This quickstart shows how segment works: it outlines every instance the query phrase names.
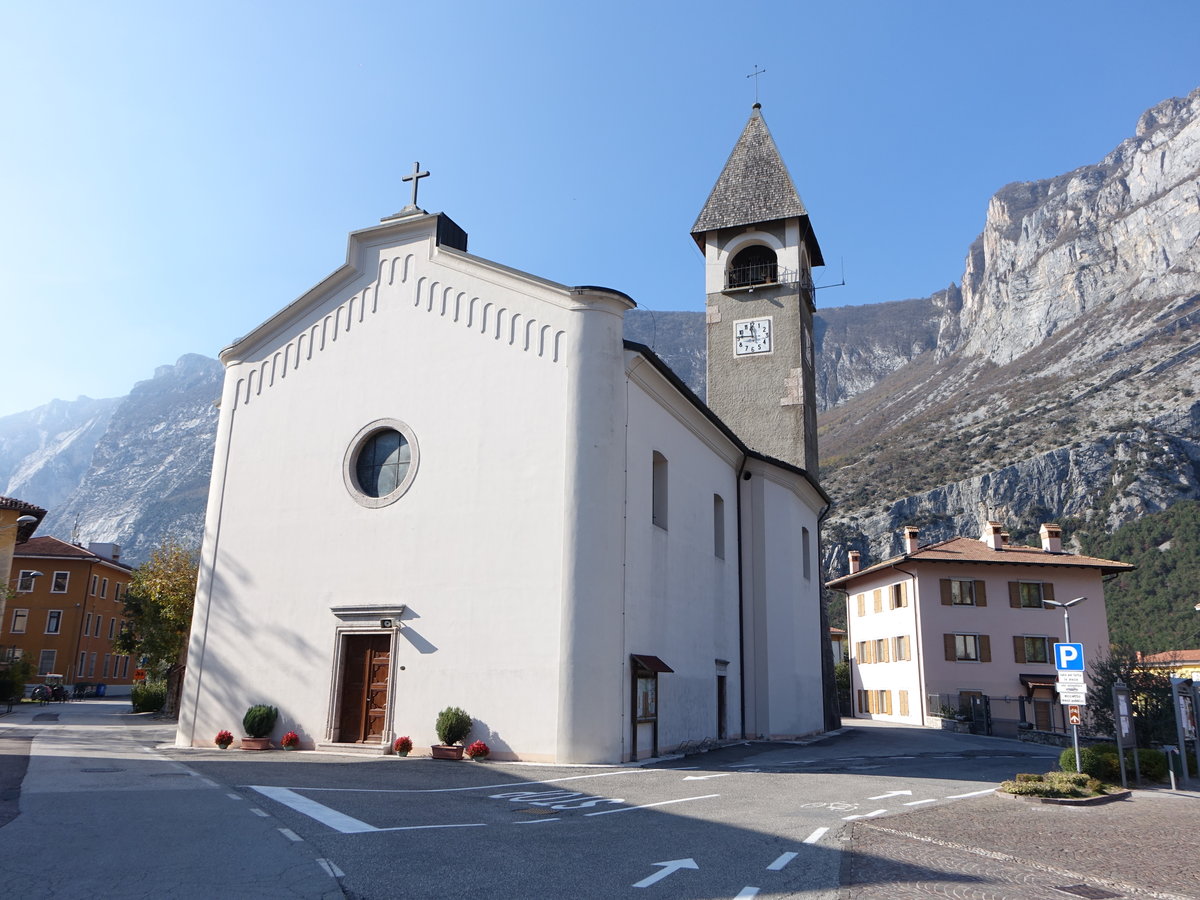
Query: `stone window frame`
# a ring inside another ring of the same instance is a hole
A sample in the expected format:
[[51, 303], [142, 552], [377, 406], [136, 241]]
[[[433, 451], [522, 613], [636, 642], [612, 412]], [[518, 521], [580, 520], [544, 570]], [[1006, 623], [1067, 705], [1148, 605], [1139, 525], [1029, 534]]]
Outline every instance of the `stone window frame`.
[[[411, 427], [399, 419], [384, 417], [371, 422], [357, 432], [348, 445], [343, 461], [343, 478], [346, 489], [354, 501], [363, 507], [376, 509], [388, 506], [400, 499], [408, 491], [416, 476], [419, 467], [420, 453], [418, 441]], [[360, 486], [357, 476], [357, 464], [359, 455], [366, 443], [375, 435], [383, 430], [395, 430], [406, 440], [410, 449], [410, 460], [407, 470], [397, 487], [387, 494], [379, 497], [371, 497]]]

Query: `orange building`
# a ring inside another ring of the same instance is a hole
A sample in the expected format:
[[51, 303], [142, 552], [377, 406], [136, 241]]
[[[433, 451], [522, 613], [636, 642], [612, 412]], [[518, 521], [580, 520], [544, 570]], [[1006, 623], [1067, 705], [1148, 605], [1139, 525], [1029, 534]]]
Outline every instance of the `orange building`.
[[119, 561], [119, 546], [108, 543], [92, 543], [87, 549], [52, 537], [35, 537], [15, 547], [10, 584], [11, 597], [0, 626], [0, 656], [26, 658], [34, 668], [37, 684], [46, 674], [61, 674], [66, 685], [105, 684], [105, 694], [129, 695], [136, 661], [114, 651], [112, 645], [125, 623], [123, 598], [131, 577], [131, 567]]

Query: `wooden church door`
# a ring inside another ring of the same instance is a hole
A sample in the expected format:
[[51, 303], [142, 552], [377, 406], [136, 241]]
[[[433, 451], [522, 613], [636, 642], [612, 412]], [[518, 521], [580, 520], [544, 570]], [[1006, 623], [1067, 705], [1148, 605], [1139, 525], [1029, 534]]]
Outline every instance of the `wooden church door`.
[[348, 743], [381, 742], [384, 730], [387, 705], [391, 636], [386, 634], [348, 635], [345, 639], [342, 685], [341, 710], [339, 724], [339, 741]]

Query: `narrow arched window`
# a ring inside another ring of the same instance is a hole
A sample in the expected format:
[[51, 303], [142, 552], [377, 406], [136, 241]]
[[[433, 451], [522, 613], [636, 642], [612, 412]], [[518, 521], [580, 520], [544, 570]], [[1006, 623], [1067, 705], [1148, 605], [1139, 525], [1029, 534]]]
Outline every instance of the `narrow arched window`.
[[752, 245], [741, 250], [732, 258], [727, 275], [727, 287], [733, 288], [775, 283], [777, 281], [778, 269], [776, 253], [770, 248], [760, 245]]

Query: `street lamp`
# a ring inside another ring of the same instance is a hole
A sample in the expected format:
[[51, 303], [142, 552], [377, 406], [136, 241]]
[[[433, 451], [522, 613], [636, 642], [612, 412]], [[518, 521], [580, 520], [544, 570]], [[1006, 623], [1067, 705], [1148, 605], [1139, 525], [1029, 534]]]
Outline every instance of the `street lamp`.
[[[1087, 599], [1086, 597], [1078, 597], [1071, 600], [1063, 602], [1045, 599], [1043, 602], [1047, 605], [1062, 608], [1064, 616], [1065, 643], [1071, 643], [1069, 616], [1069, 608]], [[1078, 725], [1072, 724], [1073, 743], [1076, 765], [1076, 772], [1081, 772], [1081, 763], [1078, 730]]]

